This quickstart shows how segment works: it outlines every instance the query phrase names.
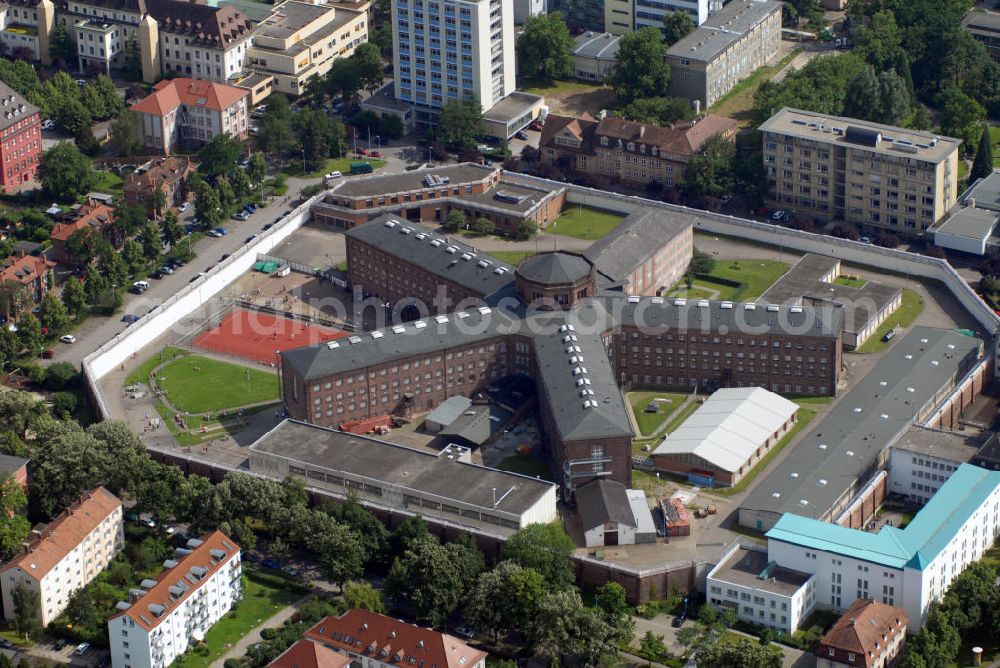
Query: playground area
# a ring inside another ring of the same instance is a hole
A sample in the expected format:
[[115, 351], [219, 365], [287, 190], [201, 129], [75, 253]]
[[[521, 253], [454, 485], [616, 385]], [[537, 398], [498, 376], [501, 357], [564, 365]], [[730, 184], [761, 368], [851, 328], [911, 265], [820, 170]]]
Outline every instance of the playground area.
[[270, 366], [277, 364], [274, 353], [343, 337], [347, 335], [344, 331], [267, 313], [237, 308], [227, 314], [219, 321], [197, 336], [192, 343], [194, 347], [208, 351], [230, 355]]

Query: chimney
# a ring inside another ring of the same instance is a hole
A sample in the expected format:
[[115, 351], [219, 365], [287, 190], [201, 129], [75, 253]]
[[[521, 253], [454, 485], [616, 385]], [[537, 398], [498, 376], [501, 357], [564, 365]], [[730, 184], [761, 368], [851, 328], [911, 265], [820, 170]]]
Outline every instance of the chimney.
[[693, 99], [693, 104], [696, 117], [700, 113], [701, 107], [701, 103], [699, 99], [695, 99], [694, 101]]
[[975, 208], [976, 204], [976, 201], [974, 197], [971, 197], [967, 199], [967, 205], [972, 208]]
[[607, 117], [608, 113], [606, 109], [601, 109], [597, 117], [599, 121], [604, 119]]
[[856, 622], [856, 618], [851, 617], [849, 621], [850, 626], [855, 626]]

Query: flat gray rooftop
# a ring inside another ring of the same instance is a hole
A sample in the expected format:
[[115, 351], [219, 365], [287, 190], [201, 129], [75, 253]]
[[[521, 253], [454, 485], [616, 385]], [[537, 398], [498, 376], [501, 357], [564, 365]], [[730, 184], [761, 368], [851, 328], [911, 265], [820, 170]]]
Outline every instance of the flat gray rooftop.
[[[434, 168], [394, 174], [374, 175], [357, 178], [343, 179], [331, 191], [334, 195], [355, 198], [362, 197], [389, 198], [392, 194], [426, 190], [451, 190], [466, 183], [478, 182], [490, 176], [495, 170], [490, 167], [465, 163]], [[429, 175], [434, 175], [450, 178], [450, 183], [436, 186], [424, 186], [423, 179]]]
[[891, 447], [917, 454], [935, 457], [955, 462], [962, 463], [970, 461], [980, 447], [985, 443], [987, 436], [980, 432], [972, 431], [961, 431], [932, 429], [914, 425], [901, 436]]
[[933, 231], [980, 241], [990, 238], [996, 226], [1000, 214], [996, 211], [978, 208], [978, 199], [976, 208], [968, 207], [960, 208], [933, 230]]
[[488, 110], [483, 115], [483, 120], [506, 124], [523, 116], [543, 101], [542, 96], [516, 91], [507, 96]]
[[399, 100], [395, 95], [395, 86], [394, 81], [390, 81], [368, 98], [361, 103], [362, 108], [383, 109], [398, 112], [407, 112], [413, 108], [413, 104]]
[[576, 36], [573, 56], [580, 57], [601, 59], [608, 60], [616, 60], [621, 36], [610, 33], [597, 33], [589, 31]]
[[[458, 196], [458, 200], [472, 202], [480, 206], [492, 207], [519, 215], [523, 215], [532, 211], [550, 192], [505, 181], [500, 181], [493, 189], [483, 193], [464, 193]], [[496, 195], [506, 195], [521, 200], [515, 201], [508, 199], [498, 199]]]
[[808, 432], [769, 475], [759, 481], [741, 505], [742, 509], [775, 513], [792, 513], [821, 519], [857, 480], [862, 478], [878, 454], [909, 428], [917, 416], [942, 398], [941, 392], [950, 388], [965, 375], [979, 357], [982, 340], [948, 330], [917, 326], [888, 350], [862, 380], [838, 401], [822, 420]]
[[759, 24], [773, 12], [781, 12], [782, 3], [774, 0], [731, 0], [722, 10], [709, 17], [703, 24], [669, 48], [668, 56], [708, 62], [721, 53], [733, 43], [742, 38], [744, 34]]
[[[732, 555], [715, 570], [712, 577], [744, 587], [761, 589], [768, 592], [789, 597], [799, 590], [811, 576], [805, 573], [774, 565], [768, 570], [769, 560], [767, 552], [740, 547], [734, 551]], [[767, 569], [767, 578], [760, 577]]]
[[282, 4], [275, 8], [274, 13], [266, 20], [259, 24], [258, 28], [259, 34], [277, 39], [287, 39], [310, 23], [332, 11], [330, 7], [325, 5], [315, 5], [293, 0]]
[[995, 171], [988, 176], [978, 180], [970, 186], [962, 196], [961, 201], [966, 204], [971, 206], [973, 201], [978, 209], [987, 209], [995, 211], [1000, 211], [1000, 173]]
[[986, 35], [995, 37], [997, 33], [1000, 33], [1000, 14], [992, 12], [980, 11], [972, 10], [967, 13], [962, 22], [963, 26], [972, 33], [985, 33]]
[[804, 300], [811, 302], [829, 302], [843, 305], [845, 312], [844, 325], [845, 331], [858, 332], [902, 293], [901, 288], [882, 284], [874, 281], [867, 281], [860, 288], [820, 280], [831, 275], [839, 261], [835, 258], [812, 253], [807, 253], [760, 297], [761, 302], [781, 304], [798, 303]]
[[514, 488], [495, 508], [510, 513], [521, 514], [533, 507], [552, 488], [554, 484], [533, 478], [473, 464], [463, 463], [444, 457], [367, 437], [350, 434], [286, 419], [251, 446], [254, 451], [285, 458], [290, 461], [364, 477], [398, 487], [457, 501], [493, 511], [494, 488], [498, 498], [503, 490]]

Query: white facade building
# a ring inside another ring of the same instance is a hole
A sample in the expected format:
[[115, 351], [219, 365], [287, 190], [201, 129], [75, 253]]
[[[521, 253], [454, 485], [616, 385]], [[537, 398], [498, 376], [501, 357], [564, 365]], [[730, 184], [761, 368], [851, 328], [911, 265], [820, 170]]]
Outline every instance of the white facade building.
[[929, 605], [943, 596], [954, 578], [970, 563], [979, 559], [1000, 537], [1000, 471], [990, 471], [968, 464], [961, 464], [905, 529], [885, 526], [876, 534], [786, 513], [767, 534], [769, 559], [782, 566], [815, 575], [818, 607], [843, 612], [858, 598], [867, 598], [903, 608], [914, 630], [920, 630]]
[[392, 15], [394, 47], [395, 98], [415, 106], [418, 124], [435, 125], [440, 108], [448, 101], [471, 97], [478, 100], [484, 113], [515, 90], [514, 0], [392, 0]]
[[[656, 27], [662, 29], [664, 17], [676, 11], [683, 11], [690, 14], [696, 25], [700, 25], [708, 19], [711, 4], [711, 0], [634, 0], [634, 28], [637, 29], [648, 26]], [[717, 3], [720, 7], [722, 2]]]
[[767, 552], [759, 547], [736, 544], [723, 556], [718, 565], [709, 572], [706, 582], [707, 601], [721, 608], [733, 609], [741, 620], [791, 633], [811, 614], [816, 603], [816, 578], [807, 573], [793, 570], [771, 563]]
[[28, 547], [5, 565], [0, 573], [4, 615], [9, 621], [14, 615], [13, 591], [21, 583], [40, 593], [41, 623], [44, 627], [63, 611], [73, 593], [87, 584], [104, 569], [124, 546], [122, 505], [120, 500], [102, 486], [83, 496], [41, 530], [36, 530], [29, 539]]
[[129, 591], [129, 601], [118, 603], [119, 613], [108, 619], [108, 626], [113, 668], [165, 668], [187, 650], [190, 640], [202, 640], [205, 634], [242, 596], [240, 547], [218, 530], [201, 540], [189, 540], [187, 549], [178, 548], [175, 557], [164, 562], [164, 570], [157, 580], [143, 580], [141, 589]]

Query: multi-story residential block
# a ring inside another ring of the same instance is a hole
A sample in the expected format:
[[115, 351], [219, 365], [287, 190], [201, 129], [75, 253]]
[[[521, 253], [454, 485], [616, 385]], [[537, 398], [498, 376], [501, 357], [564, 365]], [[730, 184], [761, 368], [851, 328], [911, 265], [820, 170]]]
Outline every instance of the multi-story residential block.
[[21, 290], [16, 292], [14, 298], [4, 305], [7, 310], [3, 315], [10, 319], [15, 319], [20, 316], [23, 311], [39, 304], [54, 284], [53, 270], [57, 263], [43, 257], [23, 254], [18, 256], [6, 258], [0, 272], [0, 283], [11, 283], [21, 286]]
[[971, 563], [981, 558], [1000, 536], [1000, 471], [988, 471], [969, 464], [961, 464], [905, 528], [885, 526], [876, 534], [786, 512], [768, 533], [768, 560], [785, 567], [812, 574], [816, 580], [816, 606], [840, 613], [846, 611], [856, 599], [873, 599], [890, 606], [901, 606], [915, 631], [922, 627], [930, 604], [941, 599], [955, 577]]
[[970, 35], [983, 44], [994, 59], [1000, 61], [1000, 13], [984, 11], [977, 8], [967, 13], [962, 22], [962, 26]]
[[184, 201], [187, 195], [186, 178], [196, 170], [189, 157], [172, 156], [155, 159], [141, 166], [133, 173], [126, 177], [124, 185], [124, 197], [127, 204], [143, 207], [149, 217], [154, 215], [154, 196], [158, 189], [163, 191], [167, 207], [177, 205]]
[[706, 601], [722, 609], [728, 608], [736, 612], [739, 619], [788, 633], [793, 633], [814, 609], [817, 597], [816, 577], [808, 573], [779, 566], [770, 561], [766, 549], [755, 544], [744, 545], [737, 543], [721, 557], [718, 564], [709, 573], [706, 580]]
[[681, 185], [687, 161], [700, 152], [708, 138], [718, 135], [728, 138], [735, 137], [736, 121], [709, 113], [693, 121], [679, 123], [664, 127], [610, 116], [596, 120], [585, 113], [580, 119], [550, 114], [547, 118], [539, 143], [540, 156], [543, 163], [571, 171], [603, 184], [620, 185], [641, 189], [656, 181], [667, 188]]
[[759, 127], [763, 136], [763, 157], [768, 179], [768, 198], [781, 206], [824, 220], [839, 219], [868, 228], [884, 229], [907, 235], [919, 235], [944, 217], [957, 200], [959, 139], [853, 119], [827, 116], [797, 109], [783, 108]]
[[326, 617], [307, 631], [304, 638], [352, 659], [352, 664], [366, 668], [395, 668], [406, 665], [443, 668], [485, 668], [488, 654], [467, 644], [459, 638], [361, 609], [352, 609], [336, 617]]
[[944, 430], [913, 426], [892, 445], [888, 462], [888, 491], [911, 503], [924, 505], [963, 463], [976, 463], [977, 452], [991, 440], [996, 440], [995, 432], [987, 438], [971, 429], [961, 430]]
[[[148, 11], [141, 25], [140, 46], [148, 41], [150, 51], [142, 56], [159, 61], [159, 71], [163, 73], [173, 72], [177, 75], [221, 83], [232, 82], [242, 77], [247, 69], [248, 53], [254, 30], [253, 23], [231, 5], [212, 6], [178, 0], [143, 0]], [[152, 69], [156, 69], [155, 63], [150, 63]], [[153, 42], [159, 45], [154, 50]]]
[[139, 589], [129, 590], [129, 600], [117, 603], [118, 612], [107, 620], [113, 668], [165, 668], [186, 651], [192, 640], [202, 640], [206, 632], [242, 597], [242, 581], [241, 551], [237, 544], [221, 532], [216, 531], [200, 539], [190, 539], [185, 548], [178, 548], [173, 557], [164, 562], [164, 570], [157, 579], [143, 580]]
[[[710, 15], [710, 10], [715, 10], [717, 5], [721, 7], [722, 3], [711, 0], [633, 0], [634, 29], [650, 26], [662, 29], [664, 19], [666, 15], [678, 11], [688, 12], [697, 26], [706, 22]], [[616, 4], [619, 0], [612, 0], [612, 4]], [[612, 31], [607, 25], [605, 29]]]
[[105, 74], [111, 74], [111, 63], [117, 61], [125, 46], [124, 31], [117, 23], [109, 22], [98, 19], [82, 19], [75, 24], [78, 67], [80, 71], [99, 71]]
[[349, 57], [358, 45], [368, 41], [368, 14], [362, 9], [349, 9], [345, 7], [288, 0], [275, 8], [273, 13], [257, 27], [252, 45], [249, 49], [249, 63], [255, 72], [273, 77], [273, 90], [289, 95], [303, 94], [308, 80], [325, 75], [337, 59]]
[[47, 49], [47, 35], [40, 35], [39, 28], [39, 12], [37, 8], [32, 6], [22, 6], [16, 3], [0, 6], [0, 43], [11, 57], [28, 61], [36, 61], [41, 59], [42, 50], [40, 44], [45, 40]]
[[219, 134], [228, 134], [238, 139], [244, 139], [248, 134], [248, 91], [234, 86], [187, 78], [177, 78], [159, 82], [152, 93], [133, 105], [131, 109], [140, 115], [144, 147], [168, 155], [176, 146], [196, 146], [206, 143]]
[[894, 665], [904, 645], [908, 620], [904, 611], [900, 608], [868, 599], [856, 600], [820, 640], [815, 650], [817, 668], [887, 668]]
[[74, 234], [82, 230], [106, 240], [115, 248], [120, 248], [124, 241], [125, 233], [116, 227], [114, 210], [106, 204], [90, 199], [88, 202], [70, 211], [62, 222], [56, 223], [50, 234], [53, 252], [52, 259], [59, 263], [68, 264], [80, 264], [80, 259], [74, 256], [67, 243]]
[[[708, 107], [726, 95], [735, 85], [752, 74], [756, 69], [767, 64], [777, 53], [781, 37], [782, 3], [774, 0], [732, 0], [695, 30], [670, 47], [667, 53], [667, 62], [671, 67], [670, 95], [688, 98]], [[636, 22], [638, 26], [641, 13], [637, 11]], [[656, 0], [647, 0], [655, 4], [661, 4]]]
[[42, 150], [40, 111], [7, 85], [0, 81], [0, 185], [5, 193], [15, 191], [34, 180]]
[[434, 125], [441, 108], [447, 101], [471, 98], [477, 100], [485, 113], [515, 90], [515, 58], [513, 2], [509, 0], [394, 0], [392, 4], [393, 48], [396, 99], [415, 106], [417, 125]]
[[0, 589], [5, 617], [12, 620], [15, 612], [13, 593], [20, 584], [38, 592], [40, 600], [40, 623], [44, 626], [56, 618], [68, 603], [73, 593], [94, 579], [110, 562], [124, 546], [124, 527], [121, 501], [103, 487], [98, 487], [76, 501], [47, 525], [33, 530], [23, 551], [6, 563], [0, 573]]

